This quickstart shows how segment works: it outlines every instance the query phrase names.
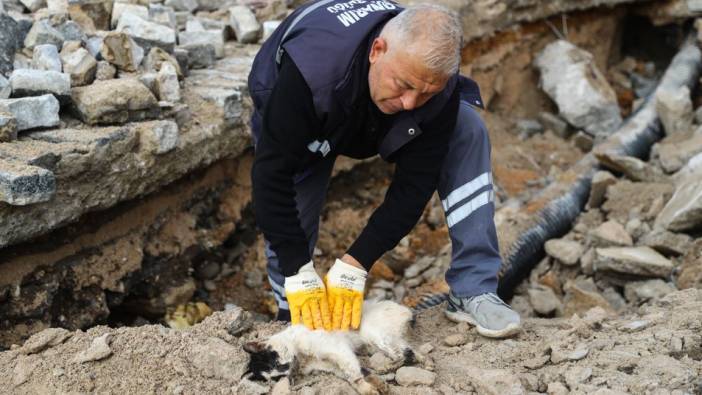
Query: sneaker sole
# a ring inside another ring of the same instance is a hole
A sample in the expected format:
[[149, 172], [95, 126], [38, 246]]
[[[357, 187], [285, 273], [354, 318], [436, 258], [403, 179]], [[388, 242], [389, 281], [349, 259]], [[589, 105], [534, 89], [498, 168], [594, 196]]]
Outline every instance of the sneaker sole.
[[521, 328], [519, 324], [509, 324], [506, 328], [499, 330], [494, 330], [483, 327], [477, 323], [477, 321], [470, 314], [461, 312], [451, 312], [445, 309], [445, 314], [448, 319], [454, 322], [460, 323], [461, 322], [466, 322], [476, 327], [478, 333], [485, 337], [494, 338], [506, 338], [515, 335], [521, 331]]

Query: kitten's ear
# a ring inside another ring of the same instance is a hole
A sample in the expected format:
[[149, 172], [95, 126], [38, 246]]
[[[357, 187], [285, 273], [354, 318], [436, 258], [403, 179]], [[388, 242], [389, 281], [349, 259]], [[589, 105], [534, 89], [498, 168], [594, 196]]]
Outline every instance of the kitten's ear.
[[243, 346], [243, 350], [248, 353], [253, 354], [260, 353], [265, 350], [265, 345], [263, 344], [264, 343], [252, 341], [254, 342], [249, 342], [244, 344]]

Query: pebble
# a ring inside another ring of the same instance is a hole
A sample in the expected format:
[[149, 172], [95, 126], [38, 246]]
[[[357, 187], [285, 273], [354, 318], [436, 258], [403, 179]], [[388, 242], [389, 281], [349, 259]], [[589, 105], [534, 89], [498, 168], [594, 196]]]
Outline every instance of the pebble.
[[369, 360], [369, 364], [370, 368], [376, 372], [381, 374], [386, 373], [392, 370], [393, 366], [393, 361], [389, 358], [382, 352], [376, 352], [371, 356]]
[[461, 346], [467, 343], [468, 341], [468, 337], [463, 334], [453, 334], [444, 338], [443, 343], [448, 346], [452, 347]]
[[582, 345], [577, 346], [573, 351], [569, 350], [565, 350], [556, 345], [551, 347], [551, 357], [550, 359], [552, 363], [557, 364], [566, 361], [576, 361], [580, 360], [584, 358], [589, 354], [589, 350]]
[[402, 367], [396, 371], [395, 376], [397, 383], [403, 386], [425, 385], [428, 386], [432, 385], [436, 379], [436, 374], [432, 372], [416, 367]]
[[547, 394], [550, 395], [565, 395], [569, 394], [569, 392], [565, 385], [559, 382], [548, 383]]
[[420, 353], [426, 355], [430, 353], [434, 350], [434, 348], [433, 344], [429, 343], [425, 343], [419, 347], [418, 350]]
[[110, 332], [103, 335], [94, 339], [88, 349], [80, 353], [74, 358], [74, 362], [83, 363], [93, 361], [97, 361], [105, 358], [111, 355], [112, 351], [109, 346], [109, 343], [111, 336]]
[[592, 375], [592, 368], [586, 367], [574, 367], [567, 370], [564, 376], [567, 385], [572, 389], [576, 387], [577, 385], [582, 383], [589, 379]]

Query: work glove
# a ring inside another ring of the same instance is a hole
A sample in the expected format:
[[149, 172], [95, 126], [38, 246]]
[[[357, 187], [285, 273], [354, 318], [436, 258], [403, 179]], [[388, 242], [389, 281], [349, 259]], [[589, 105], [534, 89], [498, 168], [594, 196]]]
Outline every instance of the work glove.
[[325, 280], [329, 302], [329, 308], [332, 313], [332, 329], [348, 330], [349, 328], [358, 329], [360, 325], [365, 283], [367, 275], [366, 271], [348, 264], [337, 258], [335, 263], [326, 275]]
[[308, 329], [331, 329], [331, 320], [326, 291], [323, 282], [314, 269], [313, 262], [311, 261], [301, 268], [296, 275], [285, 278], [285, 291], [291, 314], [291, 321], [293, 325], [303, 323]]

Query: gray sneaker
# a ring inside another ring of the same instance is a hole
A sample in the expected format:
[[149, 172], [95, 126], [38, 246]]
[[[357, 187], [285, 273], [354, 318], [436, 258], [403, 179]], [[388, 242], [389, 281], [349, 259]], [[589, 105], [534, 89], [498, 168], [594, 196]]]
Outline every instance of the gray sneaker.
[[498, 338], [502, 338], [512, 336], [520, 331], [520, 315], [513, 310], [494, 293], [487, 293], [472, 297], [458, 298], [449, 292], [448, 304], [445, 313], [448, 318], [455, 322], [467, 322], [475, 326], [478, 332], [485, 337]]

